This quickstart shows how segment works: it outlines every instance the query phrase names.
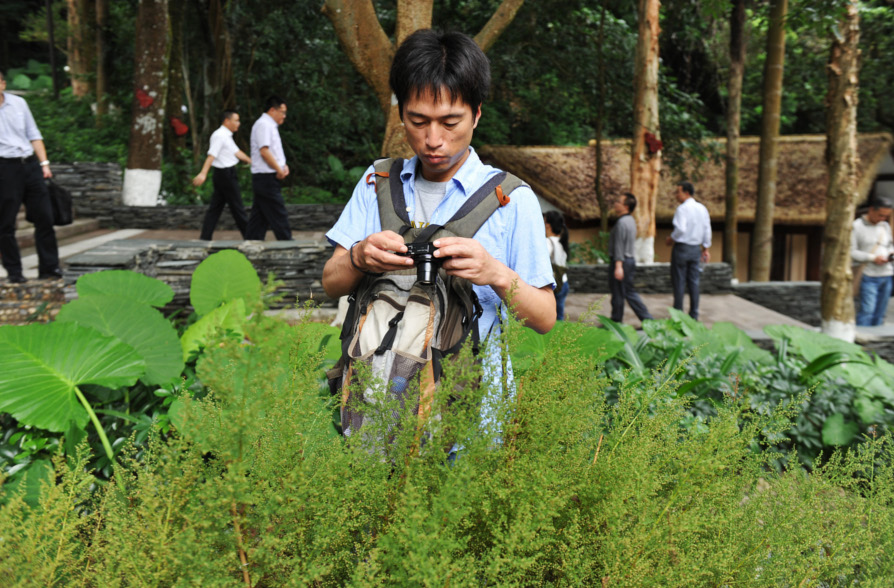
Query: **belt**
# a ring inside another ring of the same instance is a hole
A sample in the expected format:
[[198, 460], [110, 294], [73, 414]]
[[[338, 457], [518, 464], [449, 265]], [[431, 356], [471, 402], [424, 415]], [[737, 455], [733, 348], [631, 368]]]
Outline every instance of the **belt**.
[[30, 154], [32, 155], [21, 157], [0, 157], [0, 162], [8, 162], [13, 163], [11, 162], [26, 163], [32, 161], [37, 161], [37, 156], [34, 154]]

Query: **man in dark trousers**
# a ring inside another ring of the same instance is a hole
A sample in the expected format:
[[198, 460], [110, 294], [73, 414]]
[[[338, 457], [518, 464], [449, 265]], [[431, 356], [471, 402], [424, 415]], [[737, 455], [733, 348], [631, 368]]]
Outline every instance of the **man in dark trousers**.
[[208, 153], [202, 169], [192, 181], [194, 186], [200, 186], [206, 181], [209, 168], [214, 167], [212, 182], [214, 189], [210, 203], [203, 222], [200, 239], [210, 241], [224, 206], [228, 206], [240, 233], [245, 238], [248, 218], [243, 205], [236, 167], [239, 160], [251, 165], [251, 159], [238, 148], [233, 138], [234, 133], [238, 130], [241, 124], [239, 114], [231, 110], [223, 112], [221, 126], [211, 135]]
[[288, 221], [288, 216], [281, 193], [280, 183], [289, 173], [278, 128], [286, 118], [287, 107], [284, 100], [275, 96], [270, 96], [265, 103], [266, 110], [253, 125], [251, 135], [251, 165], [254, 200], [246, 232], [246, 239], [264, 240], [268, 228], [272, 229], [277, 240], [291, 240], [292, 236]]
[[35, 241], [38, 257], [38, 279], [61, 279], [57, 242], [53, 225], [53, 213], [46, 180], [51, 178], [52, 174], [44, 143], [26, 101], [20, 97], [7, 92], [5, 75], [0, 71], [0, 255], [10, 283], [25, 283], [20, 253], [15, 233], [17, 215], [23, 203], [30, 219], [35, 228]]
[[673, 218], [673, 231], [666, 241], [667, 246], [673, 246], [671, 261], [671, 273], [674, 297], [674, 308], [682, 311], [685, 291], [688, 287], [690, 298], [690, 316], [697, 320], [699, 315], [699, 286], [701, 269], [700, 262], [709, 263], [712, 234], [709, 214], [705, 206], [694, 199], [694, 187], [689, 181], [679, 182], [676, 188], [675, 197], [679, 204]]
[[615, 201], [613, 209], [619, 218], [610, 233], [608, 253], [610, 257], [609, 276], [608, 276], [611, 295], [611, 319], [616, 322], [623, 322], [624, 304], [626, 300], [636, 315], [641, 321], [653, 318], [637, 292], [633, 283], [636, 267], [634, 255], [634, 247], [636, 236], [636, 223], [631, 215], [637, 204], [637, 198], [632, 193], [626, 193]]

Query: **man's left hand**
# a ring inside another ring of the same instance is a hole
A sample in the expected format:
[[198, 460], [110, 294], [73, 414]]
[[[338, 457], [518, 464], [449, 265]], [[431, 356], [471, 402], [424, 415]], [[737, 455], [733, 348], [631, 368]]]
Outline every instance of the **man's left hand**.
[[708, 249], [704, 249], [702, 253], [702, 259], [704, 263], [709, 263], [710, 261], [710, 252]]
[[49, 165], [43, 165], [45, 166], [41, 166], [44, 180], [45, 179], [51, 179], [53, 176], [52, 172]]
[[481, 286], [492, 286], [496, 283], [501, 269], [506, 267], [488, 253], [480, 243], [474, 239], [455, 237], [446, 237], [434, 241], [434, 245], [437, 249], [434, 253], [435, 257], [444, 260], [442, 266], [449, 274], [469, 280], [473, 284]]

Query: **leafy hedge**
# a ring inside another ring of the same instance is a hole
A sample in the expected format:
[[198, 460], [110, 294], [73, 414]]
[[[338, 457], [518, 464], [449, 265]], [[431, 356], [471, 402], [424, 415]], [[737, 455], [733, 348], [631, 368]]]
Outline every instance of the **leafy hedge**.
[[[201, 387], [166, 388], [172, 429], [150, 427], [145, 444], [135, 438], [116, 447], [113, 484], [103, 484], [91, 471], [87, 446], [53, 457], [53, 476], [36, 468], [13, 489], [4, 486], [5, 505], [0, 508], [0, 573], [11, 584], [57, 584], [69, 586], [170, 585], [595, 585], [618, 586], [669, 585], [888, 585], [894, 572], [894, 475], [891, 437], [881, 433], [806, 470], [772, 467], [775, 453], [755, 451], [755, 444], [770, 446], [789, 428], [798, 403], [768, 411], [754, 405], [744, 391], [710, 401], [710, 417], [693, 420], [691, 390], [675, 379], [686, 359], [665, 354], [664, 369], [611, 368], [612, 356], [634, 364], [659, 337], [639, 345], [628, 333], [565, 323], [543, 338], [511, 322], [499, 343], [513, 354], [517, 383], [515, 395], [472, 387], [447, 411], [444, 391], [479, 375], [465, 360], [448, 365], [434, 406], [441, 417], [420, 427], [409, 406], [402, 412], [401, 425], [378, 451], [338, 436], [332, 427], [333, 405], [321, 387], [321, 366], [339, 345], [331, 327], [309, 322], [292, 327], [261, 313], [262, 286], [235, 252], [207, 260], [192, 283], [199, 318], [181, 335], [177, 350]], [[476, 401], [487, 391], [498, 396], [499, 431], [481, 428]], [[445, 450], [458, 441], [463, 446], [454, 460]], [[33, 492], [36, 506], [28, 507], [27, 493]], [[687, 338], [709, 337], [710, 330]], [[751, 348], [741, 355], [759, 357]]]

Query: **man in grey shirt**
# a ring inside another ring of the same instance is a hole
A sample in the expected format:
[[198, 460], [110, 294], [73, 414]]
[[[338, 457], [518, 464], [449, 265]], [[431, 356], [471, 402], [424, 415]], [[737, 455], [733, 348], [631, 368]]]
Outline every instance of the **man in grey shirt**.
[[641, 321], [653, 318], [637, 292], [633, 283], [636, 267], [634, 255], [634, 245], [636, 237], [636, 223], [631, 215], [637, 204], [636, 197], [630, 193], [626, 193], [615, 201], [612, 209], [619, 217], [610, 234], [608, 251], [610, 258], [608, 277], [611, 295], [611, 319], [616, 322], [623, 322], [624, 306], [625, 299]]

